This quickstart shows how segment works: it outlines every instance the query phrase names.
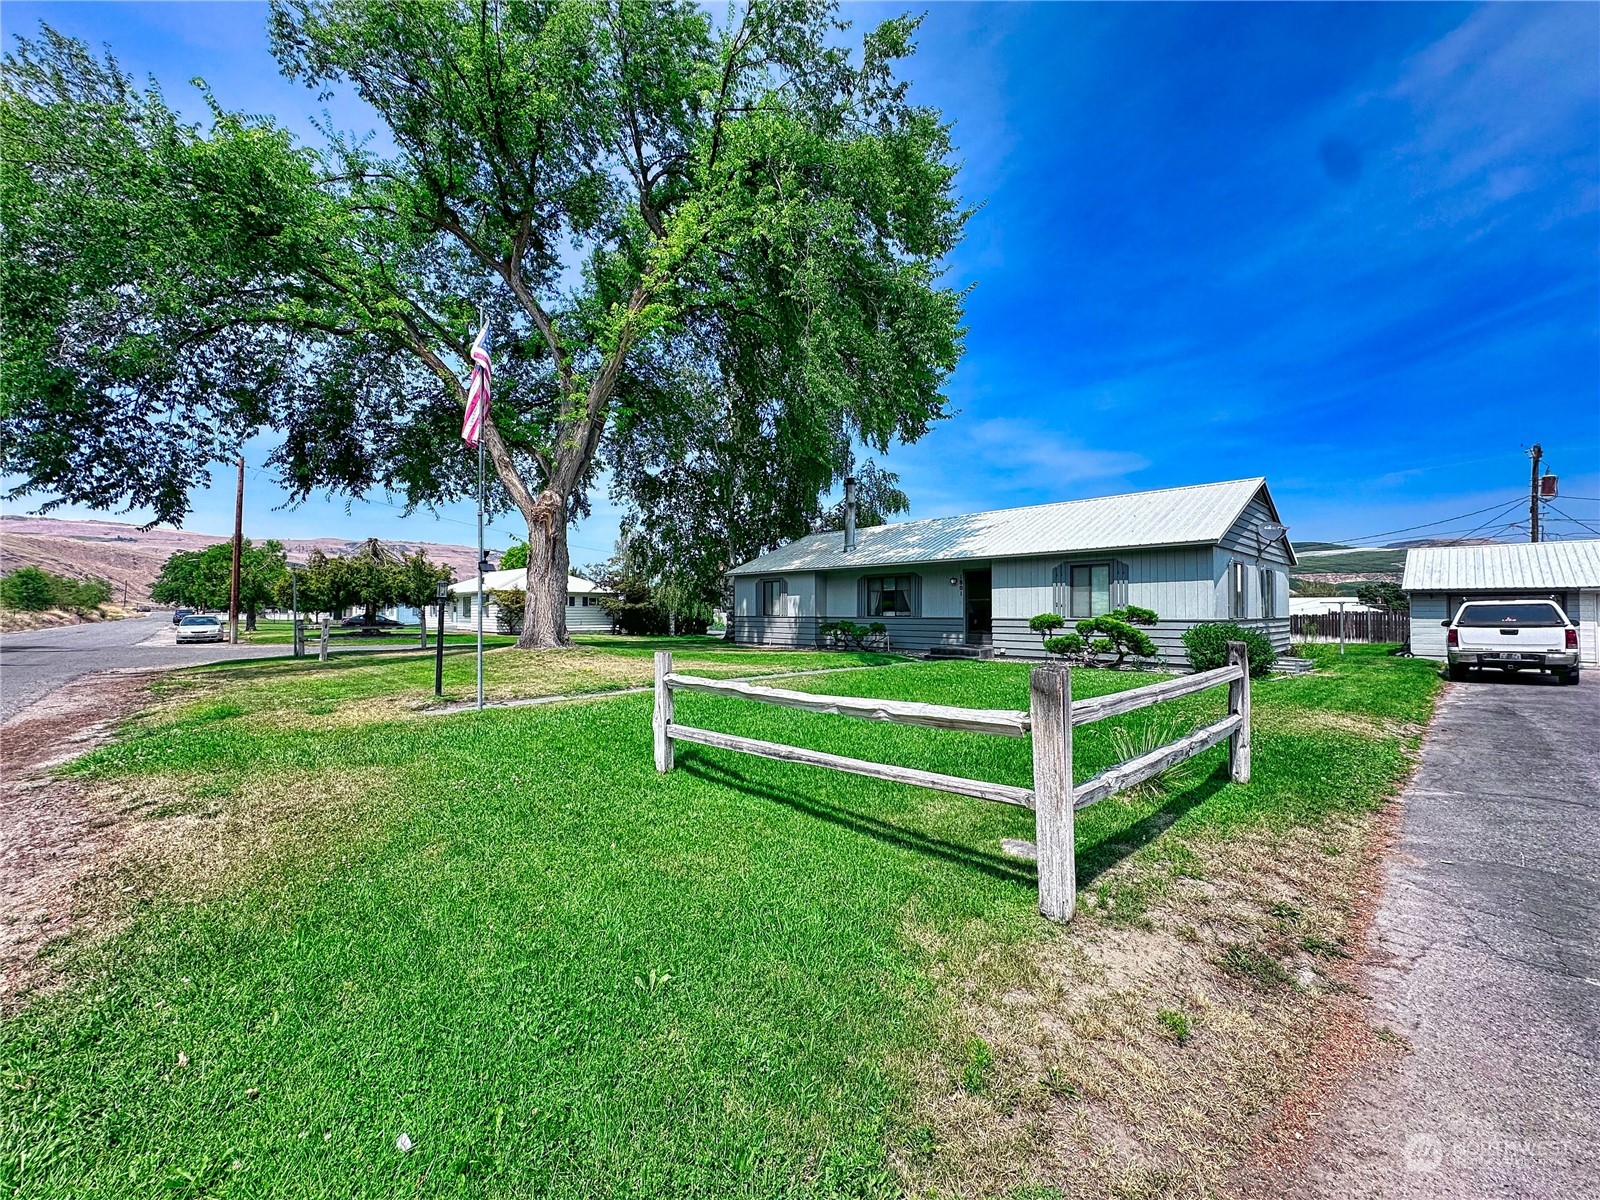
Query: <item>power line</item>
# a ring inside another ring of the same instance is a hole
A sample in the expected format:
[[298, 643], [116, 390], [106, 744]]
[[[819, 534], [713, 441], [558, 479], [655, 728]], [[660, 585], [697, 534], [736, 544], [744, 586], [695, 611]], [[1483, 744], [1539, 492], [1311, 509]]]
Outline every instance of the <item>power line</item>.
[[1523, 503], [1523, 498], [1519, 495], [1515, 500], [1494, 504], [1478, 510], [1422, 524], [1356, 537], [1339, 538], [1331, 540], [1349, 543], [1372, 540], [1393, 535], [1452, 523], [1493, 511], [1498, 514]]
[[1562, 519], [1576, 524], [1600, 536], [1600, 529], [1597, 529], [1586, 522], [1570, 516], [1546, 501], [1547, 506]]

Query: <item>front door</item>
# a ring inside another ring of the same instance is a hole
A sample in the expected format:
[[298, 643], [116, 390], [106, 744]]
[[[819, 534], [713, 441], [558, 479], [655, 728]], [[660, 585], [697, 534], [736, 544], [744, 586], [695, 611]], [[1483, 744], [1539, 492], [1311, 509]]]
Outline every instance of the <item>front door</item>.
[[992, 638], [992, 573], [990, 569], [969, 570], [964, 573], [965, 621], [966, 645], [990, 645]]

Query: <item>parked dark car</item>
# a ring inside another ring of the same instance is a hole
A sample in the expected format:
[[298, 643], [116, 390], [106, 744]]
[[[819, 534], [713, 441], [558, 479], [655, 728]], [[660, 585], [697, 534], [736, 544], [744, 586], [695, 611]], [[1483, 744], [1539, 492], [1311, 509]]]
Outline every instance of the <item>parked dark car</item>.
[[362, 615], [355, 615], [344, 619], [341, 623], [341, 628], [352, 629], [358, 629], [364, 634], [377, 634], [402, 627], [402, 623], [396, 620], [379, 615], [369, 621]]
[[179, 625], [187, 617], [195, 614], [195, 610], [190, 608], [179, 608], [174, 611], [171, 619], [174, 626]]

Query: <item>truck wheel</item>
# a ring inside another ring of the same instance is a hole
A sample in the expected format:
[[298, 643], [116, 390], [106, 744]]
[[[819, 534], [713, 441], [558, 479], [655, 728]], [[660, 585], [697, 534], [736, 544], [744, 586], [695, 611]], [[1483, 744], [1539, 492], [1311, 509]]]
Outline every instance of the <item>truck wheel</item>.
[[1578, 685], [1580, 682], [1580, 669], [1575, 667], [1560, 673], [1560, 683], [1566, 685]]
[[1460, 682], [1466, 681], [1468, 677], [1468, 670], [1464, 665], [1452, 664], [1448, 668], [1448, 677], [1451, 681]]

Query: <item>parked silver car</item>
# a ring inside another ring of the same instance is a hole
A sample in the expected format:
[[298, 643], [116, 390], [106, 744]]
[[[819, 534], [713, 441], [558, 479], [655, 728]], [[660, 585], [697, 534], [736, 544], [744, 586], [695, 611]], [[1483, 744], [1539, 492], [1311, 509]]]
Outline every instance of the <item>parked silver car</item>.
[[225, 641], [225, 630], [218, 618], [210, 615], [186, 616], [180, 623], [177, 630], [176, 639], [179, 644], [215, 642], [219, 643]]

